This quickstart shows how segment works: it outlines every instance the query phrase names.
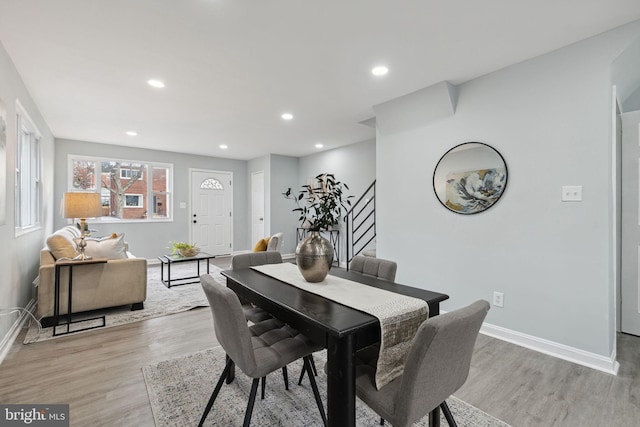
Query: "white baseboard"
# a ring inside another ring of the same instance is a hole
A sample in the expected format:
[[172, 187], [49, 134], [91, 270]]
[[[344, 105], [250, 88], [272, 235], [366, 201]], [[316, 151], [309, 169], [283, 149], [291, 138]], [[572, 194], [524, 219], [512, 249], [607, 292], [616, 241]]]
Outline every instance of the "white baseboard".
[[[0, 343], [0, 365], [8, 353], [16, 338], [25, 322], [29, 319], [29, 315], [24, 311], [20, 311], [20, 316], [18, 317]], [[32, 313], [34, 313], [36, 306], [36, 299], [32, 299], [27, 305], [25, 309]]]
[[527, 348], [536, 351], [610, 374], [617, 375], [620, 364], [616, 361], [616, 351], [614, 350], [610, 357], [603, 356], [537, 337], [486, 323], [484, 323], [480, 331], [483, 334]]

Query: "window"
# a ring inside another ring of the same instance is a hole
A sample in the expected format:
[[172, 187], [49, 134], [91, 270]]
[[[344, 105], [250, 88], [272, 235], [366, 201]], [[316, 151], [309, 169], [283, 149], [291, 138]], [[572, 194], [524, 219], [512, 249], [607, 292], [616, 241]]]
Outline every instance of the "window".
[[172, 176], [173, 166], [169, 164], [111, 159], [94, 158], [82, 156], [69, 155], [69, 185], [70, 191], [100, 191], [103, 214], [101, 221], [125, 220], [130, 221], [166, 221], [172, 219], [172, 211], [170, 203], [172, 191]]
[[143, 207], [143, 196], [140, 194], [125, 194], [125, 206], [126, 208], [137, 207]]
[[220, 190], [224, 190], [224, 188], [220, 181], [214, 178], [208, 178], [201, 182], [200, 188], [203, 189]]
[[[133, 169], [121, 168], [120, 171], [120, 178], [123, 179], [129, 179], [133, 178], [142, 179], [143, 177], [142, 173], [141, 171], [137, 169]], [[138, 167], [141, 165], [135, 165]]]
[[42, 190], [41, 185], [41, 135], [20, 103], [16, 102], [17, 118], [17, 136], [15, 194], [16, 202], [15, 219], [16, 235], [40, 227]]

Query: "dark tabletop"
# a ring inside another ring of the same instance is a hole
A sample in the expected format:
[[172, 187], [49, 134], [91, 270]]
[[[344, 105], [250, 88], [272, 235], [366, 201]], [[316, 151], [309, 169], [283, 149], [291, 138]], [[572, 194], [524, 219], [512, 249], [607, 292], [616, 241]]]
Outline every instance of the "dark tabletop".
[[[253, 303], [275, 315], [286, 323], [291, 323], [288, 318], [292, 315], [302, 319], [314, 329], [320, 329], [329, 334], [340, 337], [373, 326], [379, 330], [379, 322], [376, 317], [332, 301], [318, 295], [303, 290], [251, 269], [226, 270], [221, 273], [228, 278], [228, 286], [232, 289], [242, 298]], [[437, 308], [439, 303], [449, 298], [448, 295], [385, 281], [340, 269], [331, 269], [331, 275], [424, 300], [429, 304], [431, 313], [432, 307]], [[300, 329], [300, 322], [295, 322], [298, 329]]]

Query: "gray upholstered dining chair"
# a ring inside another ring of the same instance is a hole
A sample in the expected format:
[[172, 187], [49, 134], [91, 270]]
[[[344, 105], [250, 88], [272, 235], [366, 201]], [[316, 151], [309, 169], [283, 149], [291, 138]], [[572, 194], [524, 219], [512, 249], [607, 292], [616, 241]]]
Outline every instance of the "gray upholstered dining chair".
[[378, 390], [373, 383], [378, 352], [375, 345], [357, 352], [356, 379], [356, 395], [385, 420], [389, 421], [394, 427], [411, 426], [434, 409], [440, 406], [448, 423], [452, 427], [456, 424], [445, 400], [465, 383], [468, 376], [474, 345], [481, 326], [490, 307], [487, 301], [479, 300], [466, 307], [427, 319], [418, 329], [406, 357], [403, 374]]
[[[230, 289], [216, 282], [209, 274], [200, 276], [202, 287], [209, 302], [213, 318], [215, 333], [218, 341], [227, 354], [227, 363], [215, 387], [198, 426], [202, 426], [208, 415], [224, 382], [229, 376], [234, 364], [243, 372], [253, 380], [243, 425], [249, 427], [258, 385], [260, 379], [302, 357], [305, 369], [310, 370], [309, 354], [322, 349], [308, 338], [289, 326], [272, 318], [251, 326], [247, 324], [237, 295]], [[326, 426], [326, 417], [315, 379], [313, 375], [309, 375], [311, 386], [324, 423]]]
[[[232, 257], [231, 264], [231, 268], [234, 269], [248, 268], [254, 266], [269, 264], [283, 263], [282, 257], [280, 252], [273, 251], [261, 252], [255, 252], [236, 255]], [[271, 318], [271, 316], [265, 311], [248, 303], [243, 303], [242, 308], [247, 320], [256, 323]]]
[[[248, 268], [254, 266], [269, 264], [277, 264], [283, 262], [282, 257], [280, 252], [270, 251], [263, 251], [259, 252], [255, 252], [235, 255], [232, 259], [231, 268], [234, 269]], [[254, 306], [249, 303], [242, 303], [242, 309], [246, 319], [252, 323], [256, 323], [273, 318], [270, 314], [259, 307]], [[283, 365], [282, 370], [283, 378], [285, 385], [285, 389], [289, 390], [288, 374], [287, 367]], [[311, 356], [310, 361], [312, 372], [317, 376], [317, 371], [313, 357]], [[262, 379], [261, 398], [264, 399], [265, 391], [265, 379]], [[301, 370], [301, 372], [298, 384], [301, 385], [307, 368]]]
[[349, 270], [361, 274], [389, 281], [394, 282], [398, 265], [393, 261], [377, 258], [365, 256], [357, 255], [352, 260], [349, 265]]

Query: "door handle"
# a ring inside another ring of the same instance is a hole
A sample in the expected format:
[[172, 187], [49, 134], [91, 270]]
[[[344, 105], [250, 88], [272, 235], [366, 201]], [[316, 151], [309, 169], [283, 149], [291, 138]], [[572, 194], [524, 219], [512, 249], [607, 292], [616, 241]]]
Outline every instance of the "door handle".
[[265, 220], [263, 218], [259, 218], [260, 222], [261, 221]]
[[193, 214], [194, 219], [197, 215], [195, 214]]
[[193, 220], [193, 223], [196, 224], [197, 222], [197, 220]]

